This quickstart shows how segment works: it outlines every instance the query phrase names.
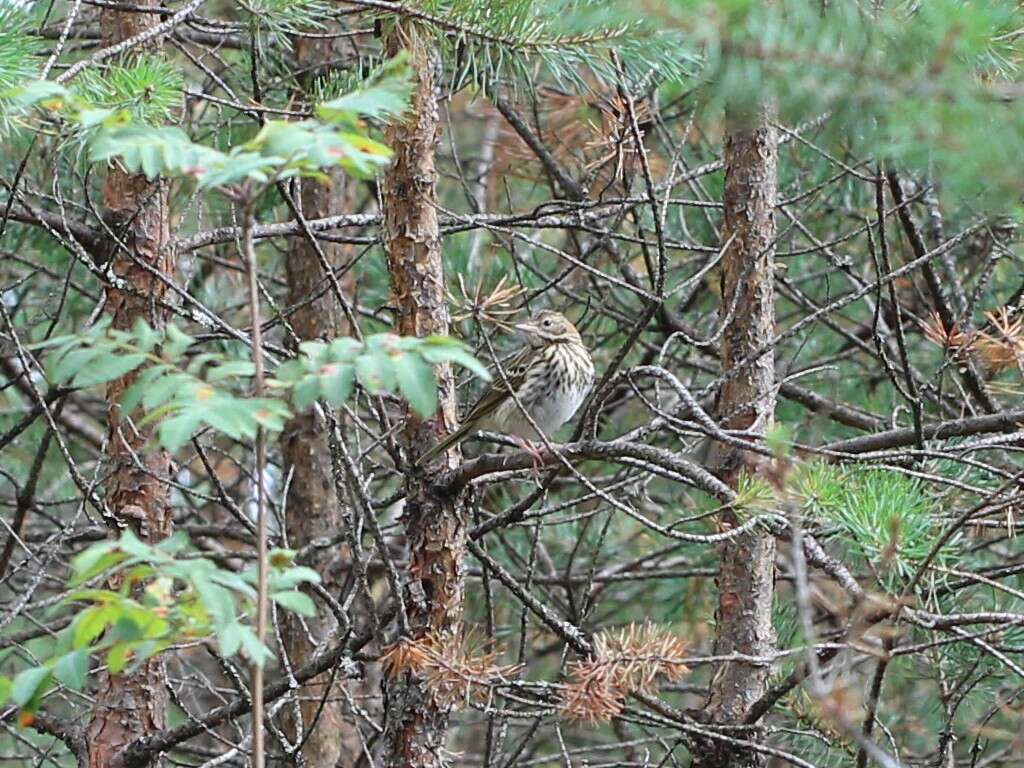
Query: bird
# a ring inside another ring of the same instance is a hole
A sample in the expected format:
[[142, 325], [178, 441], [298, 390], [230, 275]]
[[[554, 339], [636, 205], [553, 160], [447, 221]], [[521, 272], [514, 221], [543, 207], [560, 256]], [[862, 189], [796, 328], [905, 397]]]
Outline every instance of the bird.
[[588, 394], [594, 379], [594, 367], [590, 354], [575, 326], [562, 313], [543, 309], [529, 320], [513, 326], [527, 337], [527, 345], [517, 353], [503, 369], [505, 376], [496, 375], [487, 389], [466, 414], [460, 427], [419, 457], [416, 463], [420, 467], [476, 430], [489, 430], [510, 435], [534, 458], [536, 468], [542, 464], [542, 456], [532, 442], [542, 438], [537, 428], [546, 435], [552, 434], [571, 419]]

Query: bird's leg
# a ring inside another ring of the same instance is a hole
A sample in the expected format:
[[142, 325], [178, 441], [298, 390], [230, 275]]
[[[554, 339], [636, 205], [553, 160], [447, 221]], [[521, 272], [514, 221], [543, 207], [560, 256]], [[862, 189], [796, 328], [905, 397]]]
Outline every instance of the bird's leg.
[[538, 485], [540, 484], [540, 471], [544, 465], [544, 458], [542, 449], [537, 447], [532, 441], [514, 435], [513, 440], [527, 453], [531, 456], [533, 463], [532, 469], [534, 478]]

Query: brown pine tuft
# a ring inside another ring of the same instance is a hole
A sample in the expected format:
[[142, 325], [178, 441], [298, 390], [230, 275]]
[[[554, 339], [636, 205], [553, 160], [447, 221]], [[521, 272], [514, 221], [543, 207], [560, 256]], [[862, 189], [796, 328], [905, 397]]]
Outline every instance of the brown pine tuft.
[[997, 372], [1015, 366], [1024, 373], [1024, 314], [1013, 317], [1008, 309], [1004, 307], [997, 313], [987, 312], [986, 317], [994, 330], [994, 334], [980, 333], [971, 347]]
[[484, 294], [483, 277], [472, 291], [466, 287], [463, 274], [457, 276], [461, 296], [457, 296], [450, 291], [448, 295], [453, 307], [452, 321], [460, 322], [471, 317], [481, 322], [492, 324], [507, 331], [512, 329], [512, 318], [521, 310], [515, 301], [524, 291], [523, 287], [507, 284], [507, 276], [503, 275], [493, 289]]
[[595, 639], [595, 651], [592, 658], [568, 664], [569, 681], [563, 688], [561, 711], [564, 718], [594, 725], [611, 719], [621, 712], [626, 697], [635, 692], [654, 694], [659, 680], [677, 681], [690, 670], [683, 661], [686, 657], [686, 645], [681, 639], [649, 622], [641, 624], [633, 623], [617, 631], [600, 633]]
[[[534, 105], [515, 105], [524, 115], [529, 115], [532, 128], [543, 137], [552, 156], [559, 164], [569, 167], [579, 164], [585, 171], [591, 194], [597, 196], [614, 187], [617, 194], [627, 194], [626, 182], [637, 171], [639, 154], [627, 105], [619, 92], [592, 81], [590, 94], [583, 96], [538, 87], [538, 99]], [[493, 182], [488, 187], [496, 191], [502, 189], [501, 177], [510, 176], [538, 181], [543, 179], [534, 153], [511, 127], [501, 123], [495, 149], [495, 162], [491, 171]], [[632, 106], [642, 137], [655, 118], [656, 104], [649, 99], [637, 98]], [[647, 147], [648, 161], [655, 177], [663, 174], [669, 165], [653, 147]]]
[[394, 680], [406, 671], [418, 671], [424, 668], [429, 660], [428, 647], [429, 639], [417, 640], [406, 637], [401, 637], [385, 651], [380, 658], [385, 673], [389, 679]]
[[970, 348], [975, 339], [974, 334], [964, 333], [956, 323], [951, 328], [947, 328], [937, 312], [931, 315], [926, 322], [920, 322], [925, 337], [940, 347], [957, 353]]
[[610, 687], [600, 680], [577, 680], [573, 679], [563, 687], [561, 711], [563, 717], [568, 720], [592, 726], [607, 722], [620, 714], [624, 707], [626, 693]]
[[438, 705], [453, 707], [475, 703], [486, 703], [495, 686], [504, 682], [519, 669], [519, 665], [499, 665], [500, 651], [486, 653], [477, 651], [469, 644], [454, 638], [440, 639], [432, 634], [420, 639], [400, 638], [382, 654], [381, 661], [389, 678], [393, 679], [407, 671], [413, 671], [423, 679]]

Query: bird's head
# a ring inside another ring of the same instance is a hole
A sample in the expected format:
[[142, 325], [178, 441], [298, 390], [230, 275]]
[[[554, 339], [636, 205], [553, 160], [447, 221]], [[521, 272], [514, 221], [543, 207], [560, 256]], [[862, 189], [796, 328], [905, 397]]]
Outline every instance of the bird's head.
[[580, 335], [573, 323], [560, 313], [548, 310], [542, 310], [528, 321], [515, 325], [516, 329], [525, 334], [531, 345], [540, 346], [548, 343], [563, 342], [583, 343]]

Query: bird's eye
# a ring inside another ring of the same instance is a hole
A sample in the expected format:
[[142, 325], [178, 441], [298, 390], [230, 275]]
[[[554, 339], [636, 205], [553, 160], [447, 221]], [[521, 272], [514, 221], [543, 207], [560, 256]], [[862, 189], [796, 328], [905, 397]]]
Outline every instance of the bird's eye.
[[546, 327], [550, 327], [551, 325], [551, 320], [549, 319], [545, 319], [542, 324]]

